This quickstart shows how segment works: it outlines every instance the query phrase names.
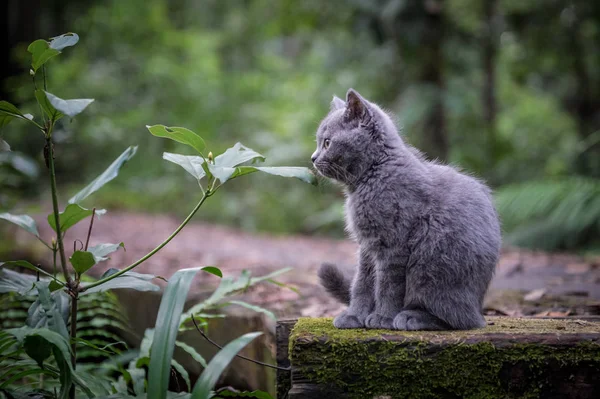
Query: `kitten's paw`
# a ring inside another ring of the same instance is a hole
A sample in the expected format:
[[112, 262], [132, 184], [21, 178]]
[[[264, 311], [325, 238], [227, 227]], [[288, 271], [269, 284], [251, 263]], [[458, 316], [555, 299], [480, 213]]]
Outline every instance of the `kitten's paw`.
[[365, 328], [364, 320], [361, 321], [358, 316], [350, 314], [344, 311], [334, 319], [333, 323], [336, 328], [342, 329], [346, 329]]
[[449, 329], [440, 320], [425, 312], [414, 310], [405, 310], [396, 315], [393, 321], [393, 329], [398, 330], [414, 331], [421, 330], [442, 330]]
[[393, 318], [389, 317], [376, 313], [371, 313], [365, 320], [365, 327], [373, 329], [393, 329]]
[[393, 329], [396, 330], [407, 330], [407, 324], [409, 317], [406, 311], [402, 311], [404, 312], [400, 312], [398, 315], [397, 314], [393, 320]]

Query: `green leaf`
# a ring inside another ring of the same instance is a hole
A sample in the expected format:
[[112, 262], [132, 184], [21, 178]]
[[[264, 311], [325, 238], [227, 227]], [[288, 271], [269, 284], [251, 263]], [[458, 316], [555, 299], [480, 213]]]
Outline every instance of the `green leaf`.
[[200, 136], [188, 129], [180, 127], [167, 127], [163, 125], [156, 125], [150, 126], [146, 126], [152, 135], [159, 137], [168, 138], [177, 142], [188, 145], [195, 149], [198, 153], [202, 154], [202, 152], [205, 148], [205, 144], [203, 139]]
[[[89, 209], [84, 208], [77, 204], [69, 204], [63, 212], [59, 213], [60, 222], [61, 228], [61, 232], [64, 234], [68, 229], [76, 224], [82, 220], [92, 215], [94, 211]], [[52, 212], [47, 218], [49, 224], [55, 232], [56, 231], [56, 227], [54, 215]], [[100, 209], [99, 211], [98, 208], [95, 212], [96, 215], [102, 215], [106, 213], [106, 210]]]
[[42, 39], [38, 39], [30, 44], [27, 49], [32, 55], [32, 68], [35, 72], [51, 58], [61, 53], [58, 49], [50, 48], [50, 44], [46, 41]]
[[31, 336], [39, 336], [57, 348], [64, 359], [67, 359], [70, 368], [70, 359], [71, 351], [67, 339], [61, 335], [47, 328], [32, 328], [26, 326], [16, 329], [9, 329], [4, 331], [16, 337], [19, 342], [24, 342], [25, 338]]
[[179, 165], [182, 167], [199, 181], [206, 175], [204, 168], [205, 161], [202, 157], [198, 156], [186, 156], [184, 155], [165, 152], [163, 155], [163, 159]]
[[45, 92], [38, 88], [35, 92], [35, 96], [37, 101], [44, 112], [51, 120], [56, 121], [63, 117], [64, 114], [57, 110], [50, 102]]
[[175, 345], [179, 347], [187, 353], [204, 368], [208, 366], [207, 365], [206, 361], [203, 356], [198, 353], [195, 348], [183, 342], [179, 341], [175, 341]]
[[80, 113], [90, 104], [95, 100], [91, 99], [80, 99], [64, 100], [46, 91], [46, 95], [50, 103], [55, 109], [68, 116], [73, 117]]
[[114, 179], [118, 174], [121, 167], [134, 156], [137, 150], [138, 146], [130, 146], [101, 174], [88, 185], [68, 201], [71, 204], [79, 203], [102, 187], [104, 185]]
[[[135, 272], [126, 272], [126, 273], [95, 287], [88, 289], [81, 293], [81, 295], [85, 295], [97, 292], [102, 292], [111, 289], [132, 289], [140, 291], [157, 291], [161, 289], [158, 286], [150, 282], [153, 278], [158, 278], [154, 275], [137, 273]], [[82, 283], [83, 288], [91, 283]]]
[[258, 171], [273, 175], [284, 177], [292, 177], [313, 185], [317, 185], [318, 181], [313, 173], [310, 169], [303, 167], [264, 167], [242, 166], [237, 168], [237, 173], [231, 178]]
[[264, 161], [265, 157], [251, 149], [246, 147], [238, 142], [232, 147], [227, 149], [224, 153], [217, 156], [214, 161], [214, 164], [219, 167], [234, 167], [251, 160], [255, 160]]
[[53, 275], [38, 267], [26, 261], [20, 260], [18, 261], [14, 261], [0, 262], [0, 266], [9, 267], [20, 267], [28, 269], [52, 278], [54, 278], [54, 276]]
[[15, 215], [8, 213], [0, 213], [0, 218], [8, 221], [21, 227], [35, 236], [39, 237], [39, 232], [38, 232], [36, 223], [30, 216], [26, 215]]
[[246, 308], [256, 312], [265, 314], [266, 315], [270, 318], [275, 321], [277, 320], [276, 316], [270, 311], [266, 309], [259, 306], [254, 305], [241, 301], [233, 300], [228, 302], [230, 303], [228, 304], [235, 304]]
[[45, 339], [37, 335], [32, 335], [24, 338], [24, 348], [26, 352], [31, 358], [37, 362], [40, 368], [43, 368], [43, 362], [50, 356], [52, 352], [52, 348]]
[[100, 244], [88, 248], [88, 252], [92, 253], [96, 263], [110, 259], [106, 256], [116, 251], [121, 248], [126, 249], [123, 242], [117, 244], [108, 244], [110, 243]]
[[104, 272], [101, 277], [101, 279], [103, 279], [119, 272], [119, 269], [115, 268], [110, 268]]
[[0, 101], [0, 128], [6, 125], [14, 118], [18, 118], [26, 120], [32, 120], [27, 116], [31, 116], [28, 114], [24, 114], [16, 107], [12, 104], [6, 101]]
[[219, 268], [211, 266], [205, 266], [207, 267], [202, 267], [201, 270], [212, 274], [221, 278], [223, 277], [222, 271]]
[[171, 277], [163, 295], [159, 309], [152, 346], [150, 363], [148, 375], [148, 399], [164, 399], [168, 390], [169, 378], [174, 347], [178, 330], [180, 318], [187, 296], [191, 283], [199, 268], [192, 269], [183, 269], [178, 271]]
[[187, 371], [183, 366], [174, 359], [172, 359], [171, 362], [171, 366], [180, 374], [184, 381], [186, 385], [184, 390], [187, 390], [191, 388], [191, 384], [188, 372]]
[[59, 36], [52, 38], [49, 47], [56, 50], [60, 51], [67, 47], [74, 46], [79, 40], [79, 36], [75, 33], [68, 32], [70, 33], [63, 34]]
[[237, 354], [254, 339], [263, 334], [260, 332], [256, 332], [246, 334], [229, 343], [213, 357], [209, 364], [204, 370], [195, 385], [192, 394], [192, 399], [208, 399], [211, 397], [211, 393], [221, 374]]
[[0, 293], [16, 292], [20, 295], [25, 295], [29, 294], [33, 295], [38, 291], [34, 289], [34, 284], [37, 280], [35, 276], [18, 273], [14, 271], [2, 268], [0, 271]]
[[[1, 139], [0, 140], [0, 152], [9, 152], [11, 151], [11, 147], [10, 146], [5, 140]], [[3, 118], [0, 114], [0, 129], [2, 126], [2, 118]]]
[[93, 253], [86, 251], [75, 251], [69, 259], [69, 260], [76, 272], [80, 275], [84, 273], [96, 264], [95, 257]]
[[222, 167], [210, 164], [209, 163], [209, 168], [212, 174], [216, 177], [223, 183], [234, 178], [256, 172], [261, 172], [273, 175], [296, 178], [310, 184], [317, 185], [318, 182], [314, 174], [308, 168], [300, 167], [259, 167], [249, 166], [227, 167]]
[[69, 336], [67, 329], [67, 321], [69, 317], [69, 310], [70, 300], [66, 293], [62, 292], [56, 292], [51, 294], [49, 290], [49, 285], [47, 281], [40, 281], [35, 283], [38, 293], [38, 299], [28, 308], [27, 326], [34, 328], [39, 328], [46, 327], [59, 334], [68, 340]]

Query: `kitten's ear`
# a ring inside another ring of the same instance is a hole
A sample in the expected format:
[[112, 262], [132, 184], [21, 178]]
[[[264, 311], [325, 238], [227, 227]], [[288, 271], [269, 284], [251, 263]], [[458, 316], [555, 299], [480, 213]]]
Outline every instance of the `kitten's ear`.
[[342, 109], [346, 107], [346, 103], [341, 99], [338, 97], [334, 95], [332, 100], [330, 104], [330, 110], [333, 111], [340, 109]]
[[348, 90], [346, 97], [346, 106], [347, 104], [346, 114], [347, 118], [351, 120], [357, 120], [365, 122], [369, 122], [372, 117], [372, 112], [368, 103], [358, 92], [357, 92], [352, 88]]

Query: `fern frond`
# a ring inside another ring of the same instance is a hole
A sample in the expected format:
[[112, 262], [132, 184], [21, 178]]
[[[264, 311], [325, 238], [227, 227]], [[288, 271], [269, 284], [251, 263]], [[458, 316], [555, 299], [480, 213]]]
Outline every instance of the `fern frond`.
[[549, 250], [566, 249], [581, 249], [597, 244], [600, 236], [600, 180], [596, 179], [576, 177], [570, 177], [559, 180], [538, 181], [506, 186], [498, 190], [495, 197], [497, 208], [502, 220], [508, 242], [516, 245]]

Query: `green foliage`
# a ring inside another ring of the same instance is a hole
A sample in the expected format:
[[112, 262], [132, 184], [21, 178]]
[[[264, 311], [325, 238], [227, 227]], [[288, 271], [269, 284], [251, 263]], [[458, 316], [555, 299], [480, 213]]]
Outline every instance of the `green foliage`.
[[564, 249], [585, 248], [597, 250], [600, 246], [598, 239], [600, 235], [600, 181], [594, 179], [574, 178], [524, 183], [504, 187], [498, 191], [496, 196], [497, 206], [502, 218], [505, 230], [509, 233], [506, 238], [509, 243], [528, 247], [548, 249]]
[[167, 394], [173, 353], [179, 324], [179, 317], [183, 309], [190, 286], [195, 275], [199, 269], [186, 269], [180, 270], [173, 274], [162, 298], [157, 317], [148, 375], [148, 397], [151, 399], [165, 399]]
[[[187, 156], [169, 154], [189, 172], [196, 175], [202, 197], [183, 223], [157, 247], [131, 265], [121, 269], [111, 268], [95, 281], [86, 281], [84, 274], [125, 244], [101, 244], [88, 248], [94, 217], [104, 214], [104, 210], [83, 208], [79, 203], [116, 177], [122, 165], [133, 157], [138, 147], [129, 147], [97, 178], [71, 198], [63, 211], [59, 210], [55, 163], [55, 129], [59, 120], [66, 115], [72, 118], [82, 112], [93, 100], [64, 100], [46, 91], [47, 79], [46, 63], [63, 49], [77, 43], [78, 35], [69, 33], [47, 41], [38, 39], [27, 48], [32, 55], [32, 74], [36, 86], [36, 72], [43, 67], [43, 92], [35, 87], [34, 94], [42, 114], [42, 126], [7, 102], [0, 103], [1, 122], [4, 126], [12, 118], [28, 120], [40, 130], [45, 140], [44, 157], [49, 172], [53, 212], [46, 220], [56, 235], [49, 244], [41, 237], [33, 219], [26, 215], [0, 214], [0, 218], [16, 225], [35, 235], [53, 254], [53, 273], [25, 261], [0, 262], [0, 292], [8, 296], [10, 305], [15, 298], [21, 303], [32, 301], [25, 313], [17, 307], [5, 309], [12, 322], [26, 315], [24, 325], [0, 331], [0, 352], [9, 349], [14, 351], [8, 356], [0, 356], [0, 370], [5, 370], [6, 379], [0, 382], [0, 389], [15, 388], [22, 384], [60, 387], [59, 391], [44, 391], [43, 396], [75, 399], [78, 391], [90, 397], [133, 393], [138, 395], [148, 390], [148, 396], [166, 398], [172, 368], [184, 379], [188, 390], [191, 386], [188, 371], [172, 357], [175, 346], [180, 347], [207, 369], [191, 394], [200, 397], [209, 397], [217, 378], [231, 360], [254, 336], [243, 336], [229, 344], [209, 364], [189, 345], [176, 341], [178, 332], [187, 319], [182, 319], [182, 312], [193, 277], [200, 270], [222, 277], [222, 271], [212, 266], [177, 271], [171, 278], [162, 299], [155, 330], [146, 331], [139, 356], [130, 363], [128, 371], [117, 367], [121, 376], [117, 382], [101, 368], [95, 374], [75, 370], [78, 360], [91, 356], [120, 354], [118, 336], [111, 332], [111, 328], [125, 329], [126, 323], [114, 306], [97, 306], [93, 298], [103, 298], [108, 290], [125, 288], [143, 291], [160, 289], [151, 281], [158, 276], [137, 273], [132, 270], [148, 259], [170, 242], [185, 226], [204, 203], [210, 197], [229, 180], [256, 171], [287, 177], [294, 177], [315, 184], [314, 175], [304, 167], [254, 167], [241, 165], [252, 160], [264, 161], [264, 157], [239, 143], [214, 159], [211, 151], [204, 159], [205, 144], [203, 139], [189, 129], [177, 127], [170, 128], [162, 125], [147, 126], [152, 134], [189, 145], [200, 155], [202, 174], [183, 161]], [[223, 278], [222, 285], [198, 310], [210, 309], [226, 296], [237, 292], [266, 279], [271, 281], [275, 274], [253, 280], [246, 271], [238, 281]], [[72, 253], [67, 264], [65, 249], [65, 234], [69, 228], [92, 216], [83, 248]], [[275, 317], [266, 310], [238, 301], [230, 302]], [[21, 267], [35, 272], [37, 276], [15, 272], [5, 267]], [[201, 322], [205, 325], [205, 319], [217, 316], [201, 314]], [[97, 308], [79, 307], [80, 303], [94, 304]], [[35, 381], [42, 374], [51, 379]], [[147, 381], [144, 369], [148, 365]], [[63, 271], [58, 273], [57, 262]]]

